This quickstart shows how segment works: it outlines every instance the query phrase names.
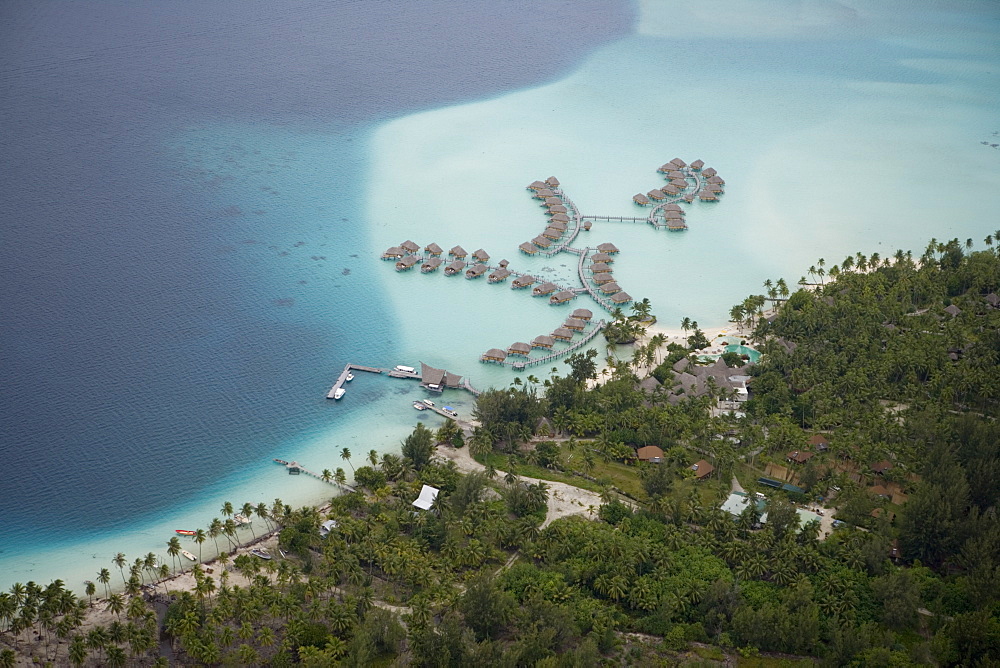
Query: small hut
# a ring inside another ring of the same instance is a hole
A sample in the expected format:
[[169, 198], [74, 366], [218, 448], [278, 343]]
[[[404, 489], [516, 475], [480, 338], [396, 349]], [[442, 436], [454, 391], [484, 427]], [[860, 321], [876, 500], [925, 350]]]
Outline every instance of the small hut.
[[667, 163], [660, 166], [657, 171], [662, 173], [666, 173], [675, 169], [676, 169], [676, 165], [671, 163]]
[[571, 220], [568, 215], [564, 213], [557, 213], [553, 214], [550, 220], [552, 222], [560, 222], [567, 223]]
[[723, 186], [715, 183], [711, 183], [706, 185], [704, 189], [709, 191], [713, 193], [720, 194], [724, 192]]
[[549, 197], [544, 199], [544, 205], [551, 206], [562, 205], [562, 200], [557, 197]]
[[596, 284], [600, 285], [614, 281], [613, 275], [609, 272], [605, 272], [592, 275], [592, 281]]
[[633, 198], [634, 203], [641, 206], [645, 206], [650, 204], [649, 198], [641, 193], [637, 193]]
[[683, 198], [687, 203], [691, 203], [695, 198], [696, 197], [695, 193], [691, 192], [684, 194]]
[[445, 267], [444, 272], [445, 276], [451, 276], [460, 273], [466, 266], [464, 262], [456, 260], [451, 263]]
[[534, 296], [541, 296], [550, 294], [556, 291], [559, 288], [554, 283], [548, 282], [544, 282], [534, 288], [532, 292]]
[[707, 183], [712, 184], [725, 185], [725, 181], [720, 176], [716, 175], [712, 175], [706, 179]]
[[519, 245], [519, 250], [529, 255], [535, 255], [538, 251], [538, 247], [533, 244], [529, 242], [524, 242]]
[[436, 270], [440, 267], [443, 262], [442, 258], [436, 257], [431, 257], [424, 261], [424, 262], [421, 266], [421, 273], [428, 273]]
[[589, 269], [593, 274], [611, 272], [612, 270], [608, 264], [599, 262], [594, 264], [590, 265]]
[[551, 349], [555, 342], [552, 336], [541, 335], [534, 338], [531, 344], [533, 347]]
[[464, 276], [468, 279], [473, 279], [478, 278], [482, 276], [487, 272], [488, 268], [485, 264], [476, 264], [467, 269]]
[[507, 358], [507, 353], [502, 350], [494, 348], [489, 350], [481, 356], [481, 361], [488, 362], [496, 362], [501, 363]]
[[623, 291], [615, 294], [610, 297], [611, 301], [616, 304], [624, 304], [632, 301], [631, 295]]
[[568, 214], [568, 209], [561, 204], [557, 205], [548, 206], [548, 213], [552, 215], [559, 214]]
[[688, 227], [684, 219], [668, 218], [666, 222], [668, 230], [684, 230]]
[[698, 195], [701, 201], [715, 201], [718, 199], [717, 194], [710, 191], [706, 189], [701, 191]]
[[522, 342], [514, 342], [507, 350], [507, 355], [517, 355], [528, 356], [531, 350], [531, 346], [529, 344]]
[[486, 251], [482, 249], [478, 249], [472, 255], [473, 259], [479, 262], [486, 262], [491, 258]]
[[409, 253], [414, 253], [418, 251], [420, 247], [414, 241], [408, 240], [399, 245], [404, 250]]
[[684, 215], [683, 211], [677, 210], [664, 210], [663, 214], [666, 219], [683, 219]]
[[501, 267], [492, 272], [488, 277], [488, 282], [493, 283], [497, 283], [501, 282], [505, 280], [509, 277], [511, 273], [508, 269]]
[[559, 239], [563, 235], [563, 230], [551, 227], [548, 227], [543, 231], [542, 236], [546, 238], [554, 241]]
[[525, 288], [531, 285], [535, 282], [535, 278], [530, 275], [523, 275], [516, 278], [512, 281], [512, 288], [517, 289], [521, 288]]
[[587, 309], [581, 308], [573, 311], [571, 317], [579, 320], [588, 321], [592, 319], [593, 313]]
[[455, 246], [449, 251], [449, 255], [453, 256], [457, 259], [461, 259], [467, 257], [467, 251], [460, 246]]
[[619, 250], [613, 243], [607, 242], [601, 244], [596, 247], [598, 251], [611, 254], [618, 253]]
[[558, 292], [550, 297], [550, 304], [560, 304], [565, 303], [571, 300], [575, 297], [575, 293], [570, 291], [564, 290], [559, 292]]
[[664, 211], [675, 211], [683, 213], [683, 210], [678, 203], [671, 202], [671, 203], [666, 204], [662, 207]]
[[395, 260], [401, 258], [406, 254], [404, 250], [400, 247], [397, 246], [388, 248], [382, 255], [382, 259], [389, 260]]
[[707, 178], [717, 175], [717, 170], [710, 167], [702, 170], [702, 175]]
[[563, 325], [563, 327], [570, 330], [579, 331], [583, 331], [586, 326], [586, 322], [572, 317], [569, 317]]
[[685, 179], [686, 176], [684, 172], [677, 170], [673, 170], [667, 173], [667, 178], [672, 179]]
[[568, 228], [568, 224], [563, 221], [550, 220], [548, 228], [558, 230], [564, 232]]
[[680, 178], [675, 178], [670, 180], [670, 185], [674, 185], [680, 189], [686, 188], [689, 185], [686, 179]]
[[548, 188], [541, 188], [536, 190], [533, 197], [537, 199], [545, 199], [549, 197], [553, 197], [556, 195]]
[[617, 293], [621, 291], [620, 286], [614, 282], [610, 282], [605, 284], [601, 285], [600, 289], [604, 294], [609, 295]]
[[658, 189], [653, 189], [647, 193], [648, 197], [653, 200], [661, 201], [667, 198], [664, 192]]
[[557, 188], [560, 184], [559, 180], [554, 176], [549, 176], [545, 181], [546, 184], [553, 188]]
[[674, 185], [669, 183], [661, 189], [666, 195], [671, 196], [675, 196], [679, 193], [681, 189]]
[[583, 230], [585, 231], [589, 231], [592, 227], [592, 222], [590, 221], [585, 221], [583, 224]]
[[690, 169], [697, 171], [701, 170], [704, 166], [705, 163], [699, 159], [694, 161], [690, 165]]
[[574, 332], [567, 328], [563, 327], [555, 330], [551, 335], [553, 339], [561, 341], [569, 341], [573, 338]]
[[670, 161], [671, 164], [675, 165], [674, 169], [678, 169], [683, 168], [687, 166], [685, 162], [679, 158], [676, 158]]
[[551, 246], [552, 244], [551, 240], [547, 239], [542, 235], [540, 235], [532, 239], [532, 243], [541, 248], [545, 249]]
[[443, 254], [443, 249], [437, 244], [432, 242], [432, 243], [426, 246], [424, 250], [429, 254], [435, 256]]
[[535, 190], [542, 188], [547, 188], [547, 184], [541, 181], [537, 180], [530, 184], [526, 189]]
[[421, 258], [414, 255], [408, 255], [398, 260], [395, 267], [397, 271], [401, 271], [411, 269], [412, 267], [420, 262]]
[[607, 253], [599, 252], [594, 254], [589, 258], [595, 263], [613, 263], [613, 256]]

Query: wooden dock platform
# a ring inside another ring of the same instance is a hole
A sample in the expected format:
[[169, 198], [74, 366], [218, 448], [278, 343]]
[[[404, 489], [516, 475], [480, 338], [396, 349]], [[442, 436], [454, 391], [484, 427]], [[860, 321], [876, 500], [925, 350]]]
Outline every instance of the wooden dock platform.
[[276, 458], [272, 461], [285, 467], [289, 474], [305, 474], [313, 477], [319, 480], [335, 486], [346, 492], [352, 492], [356, 491], [354, 487], [346, 484], [342, 484], [331, 478], [327, 481], [323, 476], [303, 467], [302, 465], [295, 461], [291, 462]]
[[602, 319], [595, 324], [594, 328], [585, 334], [583, 338], [575, 342], [567, 348], [555, 351], [542, 357], [515, 362], [505, 361], [500, 363], [506, 366], [509, 366], [516, 370], [520, 370], [527, 367], [545, 363], [551, 360], [559, 358], [568, 354], [590, 342], [596, 335], [602, 331], [606, 324], [606, 321]]
[[327, 399], [334, 399], [336, 391], [342, 388], [347, 381], [347, 376], [353, 371], [361, 371], [380, 374], [384, 372], [384, 369], [360, 365], [350, 364], [346, 365], [336, 381], [326, 396]]

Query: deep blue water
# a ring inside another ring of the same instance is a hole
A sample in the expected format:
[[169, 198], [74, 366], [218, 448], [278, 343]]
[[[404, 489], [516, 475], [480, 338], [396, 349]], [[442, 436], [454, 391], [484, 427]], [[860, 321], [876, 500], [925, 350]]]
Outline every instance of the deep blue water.
[[[603, 42], [626, 34], [634, 20], [630, 3], [612, 0], [535, 3], [428, 0], [401, 2], [83, 2], [6, 1], [0, 8], [0, 451], [6, 473], [0, 477], [0, 534], [8, 546], [67, 540], [87, 532], [119, 529], [273, 453], [280, 444], [323, 429], [338, 417], [321, 400], [333, 368], [355, 360], [391, 360], [397, 316], [383, 308], [370, 265], [354, 258], [371, 222], [359, 215], [366, 162], [363, 142], [377, 123], [417, 110], [494, 95], [558, 77]], [[337, 170], [313, 182], [308, 161], [317, 144], [337, 154]], [[224, 200], [235, 188], [245, 195], [228, 205]]]

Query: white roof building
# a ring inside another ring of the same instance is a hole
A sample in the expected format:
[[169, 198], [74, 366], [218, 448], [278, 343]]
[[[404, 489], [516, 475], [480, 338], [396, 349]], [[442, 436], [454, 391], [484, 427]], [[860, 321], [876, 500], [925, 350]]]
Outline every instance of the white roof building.
[[419, 496], [411, 505], [423, 510], [429, 510], [434, 502], [440, 490], [424, 484], [422, 488]]

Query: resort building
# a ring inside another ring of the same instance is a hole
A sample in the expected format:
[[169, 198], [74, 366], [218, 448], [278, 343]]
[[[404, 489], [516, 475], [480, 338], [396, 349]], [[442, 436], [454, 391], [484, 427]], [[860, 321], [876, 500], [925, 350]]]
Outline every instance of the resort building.
[[717, 175], [717, 171], [713, 168], [709, 167], [702, 171], [702, 175], [707, 178], [709, 178]]
[[572, 330], [565, 327], [561, 327], [556, 329], [552, 334], [552, 338], [556, 340], [565, 341], [570, 341], [573, 337], [574, 333]]
[[467, 257], [467, 253], [465, 249], [457, 245], [452, 248], [449, 252], [449, 255], [453, 256], [457, 259], [461, 259]]
[[548, 188], [547, 184], [541, 181], [536, 180], [526, 187], [531, 190], [536, 190], [542, 188]]
[[624, 304], [632, 301], [632, 297], [626, 292], [622, 291], [615, 294], [610, 297], [611, 301], [616, 304]]
[[541, 335], [534, 338], [532, 342], [532, 347], [551, 349], [555, 342], [554, 338], [550, 336]]
[[481, 361], [490, 362], [502, 362], [507, 358], [507, 353], [502, 350], [494, 348], [489, 350], [481, 356]]
[[530, 275], [523, 275], [514, 279], [511, 287], [516, 289], [525, 288], [531, 285], [535, 282], [535, 278]]
[[600, 286], [600, 290], [605, 294], [609, 295], [617, 293], [621, 291], [621, 287], [615, 282], [609, 282]]
[[544, 200], [544, 204], [547, 206], [551, 206], [562, 205], [562, 200], [557, 197], [549, 197]]
[[488, 277], [488, 282], [492, 283], [496, 283], [501, 282], [505, 280], [509, 277], [511, 273], [508, 269], [501, 267], [492, 272]]
[[611, 272], [612, 270], [610, 266], [606, 263], [598, 262], [590, 265], [589, 269], [591, 273], [595, 274]]
[[586, 326], [586, 321], [570, 317], [565, 322], [563, 325], [564, 328], [571, 330], [580, 331], [584, 330]]
[[581, 308], [573, 311], [571, 317], [577, 319], [587, 321], [591, 320], [594, 314], [588, 309]]
[[593, 254], [590, 258], [593, 263], [609, 263], [613, 262], [613, 256], [607, 253], [600, 252]]
[[455, 389], [462, 386], [462, 376], [451, 373], [445, 370], [432, 367], [421, 362], [421, 386], [432, 391], [441, 392], [445, 388]]
[[487, 272], [488, 268], [485, 264], [476, 264], [466, 270], [465, 275], [466, 279], [472, 279], [479, 278]]
[[564, 205], [560, 204], [556, 205], [549, 205], [547, 213], [552, 215], [561, 214], [568, 214], [568, 209]]
[[716, 194], [708, 190], [702, 190], [698, 195], [701, 201], [715, 201], [718, 199]]
[[382, 259], [390, 260], [402, 258], [406, 254], [404, 250], [400, 247], [397, 246], [388, 248], [382, 255]]
[[443, 249], [437, 244], [432, 242], [432, 243], [426, 246], [424, 251], [431, 255], [440, 255], [443, 253]]
[[438, 489], [424, 484], [418, 497], [412, 504], [414, 506], [422, 510], [430, 510], [433, 506], [436, 499], [439, 493]]
[[534, 296], [541, 296], [550, 294], [555, 292], [559, 287], [550, 282], [544, 282], [534, 288], [532, 292]]
[[702, 459], [691, 466], [691, 470], [694, 471], [695, 477], [698, 480], [702, 480], [710, 476], [714, 471], [714, 466], [707, 462], [706, 460]]
[[420, 262], [420, 258], [414, 255], [408, 255], [398, 260], [395, 267], [397, 271], [408, 270]]
[[477, 249], [473, 254], [473, 259], [479, 262], [486, 262], [491, 258], [486, 251], [482, 249]]
[[528, 356], [531, 350], [531, 346], [527, 343], [521, 342], [515, 342], [508, 347], [507, 352], [508, 355], [517, 355]]
[[436, 257], [431, 257], [424, 261], [421, 267], [421, 272], [428, 273], [436, 270], [440, 267], [443, 262], [442, 258]]
[[541, 235], [532, 239], [532, 243], [539, 247], [544, 249], [549, 247], [552, 243], [550, 240]]
[[661, 189], [666, 195], [670, 196], [674, 196], [678, 195], [681, 189], [674, 185], [669, 183]]
[[543, 231], [542, 236], [548, 239], [553, 240], [558, 240], [562, 235], [564, 231], [549, 227]]
[[648, 197], [653, 200], [661, 201], [666, 199], [666, 195], [662, 191], [658, 189], [653, 189], [647, 193]]
[[529, 255], [533, 255], [538, 253], [538, 247], [530, 242], [524, 242], [519, 245], [519, 250]]
[[699, 159], [694, 161], [690, 165], [690, 169], [697, 171], [701, 170], [704, 166], [705, 163]]
[[409, 253], [414, 253], [418, 251], [420, 247], [414, 241], [408, 240], [399, 245], [400, 247]]
[[443, 273], [447, 276], [451, 276], [456, 274], [460, 272], [465, 268], [466, 264], [462, 261], [456, 260], [446, 266]]
[[533, 197], [539, 199], [545, 199], [550, 197], [554, 197], [556, 195], [548, 188], [541, 188], [536, 190]]
[[671, 179], [685, 179], [686, 175], [682, 172], [678, 170], [674, 170], [667, 173], [667, 177]]
[[686, 188], [689, 184], [685, 179], [681, 178], [675, 178], [670, 180], [670, 185], [674, 185], [680, 189]]
[[591, 277], [593, 282], [598, 285], [600, 285], [615, 281], [612, 274], [609, 270], [608, 272], [598, 273], [595, 274]]
[[548, 229], [552, 229], [557, 230], [564, 233], [568, 226], [567, 222], [563, 221], [551, 220], [549, 222]]
[[556, 222], [569, 223], [570, 219], [568, 215], [564, 213], [553, 213], [550, 220]]
[[565, 290], [559, 292], [555, 294], [550, 297], [550, 304], [558, 304], [565, 303], [571, 300], [575, 297], [575, 293]]
[[686, 163], [678, 157], [670, 161], [671, 164], [675, 165], [674, 169], [678, 169], [686, 167]]
[[597, 246], [597, 250], [601, 252], [612, 254], [620, 252], [619, 250], [613, 243], [607, 242], [608, 243], [603, 243]]
[[645, 206], [650, 204], [649, 198], [641, 193], [637, 193], [633, 198], [634, 203], [641, 206]]
[[638, 448], [636, 454], [638, 460], [653, 463], [661, 463], [663, 458], [664, 453], [660, 447], [654, 445], [650, 445]]
[[559, 180], [554, 176], [550, 176], [544, 181], [547, 185], [553, 188], [557, 188], [560, 184]]

